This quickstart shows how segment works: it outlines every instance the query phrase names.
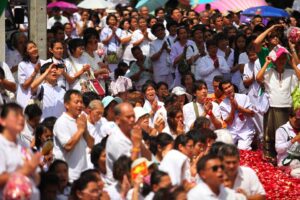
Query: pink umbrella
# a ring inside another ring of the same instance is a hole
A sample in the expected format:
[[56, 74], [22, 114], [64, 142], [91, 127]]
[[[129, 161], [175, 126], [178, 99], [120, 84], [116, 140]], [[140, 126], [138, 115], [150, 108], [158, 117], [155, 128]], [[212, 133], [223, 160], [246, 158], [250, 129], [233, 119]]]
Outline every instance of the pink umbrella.
[[[268, 4], [264, 1], [266, 0], [214, 0], [210, 3], [212, 8], [213, 9], [217, 9], [221, 12], [231, 11], [235, 11], [244, 10], [251, 7], [262, 6], [264, 6]], [[201, 12], [205, 10], [205, 4], [199, 4], [193, 9], [197, 12]]]
[[47, 5], [47, 9], [50, 10], [55, 7], [57, 7], [64, 11], [68, 11], [73, 12], [77, 11], [78, 8], [77, 7], [75, 4], [70, 3], [62, 1], [56, 1], [58, 2], [53, 2]]

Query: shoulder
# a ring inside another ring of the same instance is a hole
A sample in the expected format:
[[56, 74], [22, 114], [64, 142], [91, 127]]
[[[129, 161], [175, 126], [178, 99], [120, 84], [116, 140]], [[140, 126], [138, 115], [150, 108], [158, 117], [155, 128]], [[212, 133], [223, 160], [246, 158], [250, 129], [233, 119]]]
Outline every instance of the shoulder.
[[189, 102], [191, 103], [188, 103], [183, 106], [183, 110], [187, 110], [193, 107], [194, 102]]

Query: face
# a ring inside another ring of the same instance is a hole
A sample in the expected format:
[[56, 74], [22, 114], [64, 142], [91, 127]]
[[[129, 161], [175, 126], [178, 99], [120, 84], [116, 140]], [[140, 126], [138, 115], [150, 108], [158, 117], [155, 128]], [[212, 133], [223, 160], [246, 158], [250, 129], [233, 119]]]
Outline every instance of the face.
[[86, 48], [89, 49], [93, 50], [94, 51], [98, 49], [98, 42], [99, 42], [98, 38], [97, 38], [94, 36], [93, 36], [88, 39]]
[[288, 59], [287, 54], [282, 54], [279, 58], [278, 57], [274, 63], [278, 69], [280, 68], [284, 68], [284, 67], [286, 64]]
[[80, 46], [76, 48], [72, 55], [73, 57], [78, 58], [83, 54], [84, 50], [84, 46]]
[[193, 140], [188, 140], [187, 144], [184, 146], [181, 145], [179, 150], [184, 154], [190, 158], [194, 157], [193, 156], [193, 150], [194, 144]]
[[58, 42], [53, 45], [53, 48], [50, 49], [50, 51], [53, 55], [53, 57], [60, 60], [61, 58], [62, 60], [63, 54], [63, 47], [62, 43]]
[[224, 172], [223, 179], [223, 183], [224, 187], [232, 188], [233, 186], [233, 184], [230, 180], [227, 174], [225, 173]]
[[177, 100], [179, 105], [181, 106], [181, 109], [183, 107], [185, 103], [186, 95], [184, 94], [179, 96], [178, 96]]
[[294, 117], [290, 117], [289, 120], [293, 128], [297, 130], [300, 130], [300, 119], [299, 118], [297, 119], [295, 115]]
[[220, 27], [224, 26], [223, 25], [223, 18], [222, 17], [218, 17], [215, 22], [215, 26]]
[[45, 129], [41, 136], [40, 137], [41, 142], [44, 143], [48, 140], [53, 138], [53, 133], [47, 128], [45, 128]]
[[145, 96], [147, 100], [151, 102], [155, 100], [156, 94], [155, 89], [151, 86], [150, 86], [146, 89], [145, 94]]
[[218, 44], [218, 48], [222, 49], [226, 49], [229, 44], [229, 41], [227, 40], [222, 40], [218, 41], [218, 42], [217, 46]]
[[205, 41], [213, 39], [213, 36], [211, 32], [207, 31], [204, 33], [204, 37]]
[[234, 28], [230, 29], [228, 32], [228, 36], [227, 34], [228, 38], [233, 37], [234, 37], [238, 34], [237, 33], [236, 29], [232, 29]]
[[[226, 17], [224, 17], [223, 20], [223, 24], [226, 26], [232, 25], [232, 20]], [[229, 34], [228, 33], [228, 35], [229, 35]]]
[[143, 54], [142, 50], [140, 49], [136, 49], [133, 53], [134, 58], [137, 60], [143, 60], [144, 55]]
[[72, 31], [73, 29], [71, 25], [69, 24], [67, 25], [66, 25], [64, 30], [66, 35], [71, 36]]
[[143, 7], [140, 9], [140, 13], [142, 16], [146, 16], [147, 17], [149, 13], [148, 7]]
[[141, 128], [145, 130], [145, 129], [149, 128], [150, 115], [149, 117], [149, 115], [145, 115], [145, 116], [140, 117], [137, 122], [137, 124], [139, 124]]
[[58, 30], [55, 36], [56, 39], [60, 41], [64, 41], [65, 35], [64, 30], [60, 30], [62, 29]]
[[114, 18], [113, 16], [109, 18], [108, 22], [109, 26], [116, 26], [117, 21], [115, 17]]
[[204, 170], [200, 171], [200, 175], [203, 180], [210, 186], [220, 186], [223, 182], [223, 176], [224, 172], [223, 170], [224, 166], [222, 164], [220, 159], [212, 159], [207, 161], [206, 165]]
[[21, 132], [24, 128], [25, 119], [23, 114], [22, 111], [18, 111], [10, 110], [6, 118], [4, 120], [4, 118], [0, 120], [1, 125], [12, 134], [16, 135]]
[[187, 196], [186, 192], [180, 192], [177, 196], [175, 200], [187, 200]]
[[214, 92], [217, 98], [221, 97], [223, 94], [223, 93], [219, 88], [219, 82], [213, 81], [213, 86]]
[[128, 11], [124, 11], [123, 13], [123, 17], [124, 19], [128, 19], [130, 16], [130, 12]]
[[247, 29], [245, 32], [245, 34], [247, 38], [251, 36], [252, 34], [252, 33], [251, 29]]
[[189, 75], [187, 76], [185, 76], [184, 82], [184, 86], [187, 87], [192, 87], [194, 83], [193, 78]]
[[21, 52], [23, 52], [27, 41], [27, 37], [26, 36], [22, 34], [23, 35], [21, 35], [18, 37], [16, 49]]
[[119, 116], [115, 116], [117, 117], [116, 123], [117, 121], [117, 123], [123, 131], [124, 132], [130, 132], [135, 124], [135, 114], [132, 106], [130, 105], [124, 105], [121, 110], [121, 114]]
[[96, 104], [98, 105], [94, 106], [96, 107], [91, 110], [89, 115], [92, 121], [94, 122], [98, 122], [101, 118], [103, 116], [104, 110], [103, 106], [101, 105]]
[[150, 21], [149, 26], [150, 24], [150, 28], [151, 27], [158, 22], [157, 21], [155, 18], [152, 18]]
[[211, 45], [207, 47], [208, 54], [213, 57], [215, 57], [217, 54], [218, 49], [217, 46], [213, 45]]
[[160, 97], [164, 97], [168, 95], [169, 94], [168, 89], [165, 85], [161, 85], [158, 89], [158, 96]]
[[137, 19], [136, 18], [132, 18], [130, 24], [132, 29], [135, 30], [138, 28], [138, 27]]
[[234, 88], [232, 84], [228, 83], [227, 84], [223, 84], [222, 86], [224, 93], [226, 96], [227, 97], [229, 98], [233, 96], [234, 94]]
[[236, 175], [238, 171], [239, 163], [239, 157], [235, 156], [225, 156], [223, 160], [223, 163], [225, 167], [225, 170], [229, 177], [232, 177]]
[[55, 172], [59, 179], [59, 184], [60, 188], [63, 188], [67, 186], [68, 182], [68, 169], [66, 165], [61, 163], [62, 164], [58, 164], [55, 169]]
[[163, 10], [159, 10], [157, 14], [157, 17], [160, 18], [164, 18], [165, 13], [164, 12]]
[[181, 28], [178, 33], [178, 39], [181, 40], [187, 40], [188, 35], [186, 29]]
[[254, 52], [249, 52], [248, 55], [249, 61], [253, 63], [254, 62], [256, 61], [258, 57], [256, 53]]
[[124, 30], [129, 30], [130, 26], [129, 22], [127, 21], [125, 21], [123, 26]]
[[209, 13], [207, 12], [203, 12], [201, 19], [201, 22], [204, 24], [208, 24], [209, 20]]
[[171, 17], [172, 17], [174, 21], [181, 21], [179, 20], [183, 17], [182, 16], [181, 12], [177, 9], [176, 9], [174, 10], [173, 11]]
[[106, 109], [107, 109], [107, 114], [106, 119], [109, 121], [113, 121], [115, 119], [114, 108], [117, 104], [117, 103], [116, 101], [112, 101], [108, 106]]
[[147, 29], [147, 23], [145, 19], [140, 19], [138, 23], [139, 23], [139, 27], [142, 31], [143, 30]]
[[208, 92], [207, 87], [204, 85], [202, 85], [201, 88], [199, 88], [197, 89], [195, 94], [193, 95], [195, 95], [198, 102], [203, 103], [207, 96]]
[[81, 113], [84, 107], [83, 104], [82, 96], [76, 94], [72, 94], [71, 97], [70, 101], [67, 103], [65, 103], [65, 105], [67, 112], [73, 116], [75, 118], [77, 118]]
[[253, 24], [254, 26], [258, 25], [262, 23], [262, 19], [257, 17], [258, 18], [254, 18], [253, 20]]
[[179, 123], [183, 124], [183, 118], [184, 120], [183, 115], [183, 114], [181, 111], [177, 113], [175, 117], [175, 121], [177, 125]]
[[291, 26], [297, 27], [295, 26], [297, 26], [297, 22], [296, 18], [292, 17], [290, 17], [290, 22]]
[[57, 195], [58, 190], [58, 186], [56, 185], [52, 185], [48, 184], [43, 190], [42, 192], [43, 198], [43, 199], [48, 200], [55, 200]]
[[29, 43], [27, 46], [26, 51], [30, 58], [37, 58], [39, 56], [38, 51], [38, 50], [37, 46], [33, 43]]
[[203, 32], [199, 30], [197, 30], [196, 32], [195, 30], [194, 36], [194, 40], [197, 41], [203, 41]]
[[78, 191], [77, 197], [78, 195], [79, 199], [86, 200], [98, 200], [99, 198], [100, 192], [101, 192], [98, 186], [98, 183], [93, 181], [88, 183], [85, 189], [79, 192]]
[[174, 36], [175, 35], [176, 35], [177, 30], [177, 26], [175, 25], [171, 26], [170, 26], [169, 30], [170, 29], [169, 31], [170, 35]]
[[167, 187], [171, 186], [171, 180], [169, 176], [167, 175], [163, 176], [162, 176], [158, 185], [159, 187], [159, 189], [164, 188], [169, 188]]
[[90, 15], [89, 14], [89, 13], [85, 11], [86, 12], [83, 12], [81, 16], [82, 20], [83, 21], [88, 20]]
[[98, 161], [98, 165], [102, 173], [106, 172], [106, 151], [104, 151], [106, 150], [102, 151], [99, 157]]

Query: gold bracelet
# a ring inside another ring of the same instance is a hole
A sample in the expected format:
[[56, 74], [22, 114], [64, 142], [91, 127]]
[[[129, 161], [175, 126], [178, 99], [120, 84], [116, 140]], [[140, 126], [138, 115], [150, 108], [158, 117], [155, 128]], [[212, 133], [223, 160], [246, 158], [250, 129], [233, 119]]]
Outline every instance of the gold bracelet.
[[136, 147], [132, 148], [132, 152], [136, 152], [136, 153], [140, 152], [140, 148], [134, 148]]

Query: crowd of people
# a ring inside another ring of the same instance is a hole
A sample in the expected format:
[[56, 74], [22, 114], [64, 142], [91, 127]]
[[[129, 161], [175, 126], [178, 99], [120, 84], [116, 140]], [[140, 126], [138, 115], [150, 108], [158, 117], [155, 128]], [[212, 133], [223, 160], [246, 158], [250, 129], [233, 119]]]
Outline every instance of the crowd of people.
[[[203, 13], [176, 8], [167, 11], [163, 8], [157, 8], [152, 16], [146, 6], [137, 10], [131, 6], [117, 6], [115, 10], [80, 10], [74, 13], [66, 13], [57, 8], [48, 13], [47, 36], [47, 59], [42, 61], [36, 44], [28, 39], [26, 26], [12, 34], [7, 42], [6, 60], [0, 63], [1, 108], [0, 119], [0, 199], [13, 199], [17, 196], [29, 199], [87, 200], [106, 199], [159, 200], [236, 199], [262, 200], [268, 197], [254, 169], [240, 165], [240, 150], [263, 150], [263, 158], [278, 167], [289, 168], [291, 177], [300, 178], [299, 144], [300, 140], [300, 90], [299, 86], [300, 72], [300, 40], [294, 40], [287, 35], [288, 29], [299, 27], [299, 21], [292, 15], [288, 18], [270, 18], [265, 25], [261, 16], [255, 15], [248, 24], [240, 22], [240, 12], [221, 13], [216, 10], [210, 10], [209, 3]], [[30, 190], [17, 188], [21, 180], [29, 186]]]

